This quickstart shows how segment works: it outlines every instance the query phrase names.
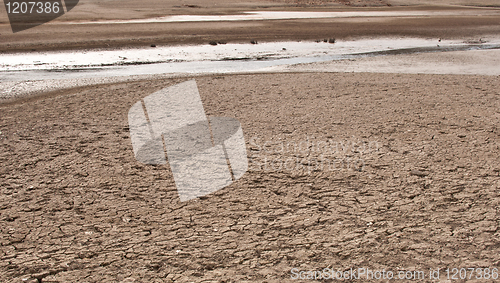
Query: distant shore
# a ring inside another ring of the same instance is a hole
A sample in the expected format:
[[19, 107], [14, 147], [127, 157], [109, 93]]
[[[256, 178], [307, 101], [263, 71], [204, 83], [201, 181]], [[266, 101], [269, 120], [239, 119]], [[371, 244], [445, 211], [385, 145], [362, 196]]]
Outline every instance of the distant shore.
[[[0, 53], [35, 51], [135, 47], [157, 45], [207, 44], [212, 41], [222, 41], [230, 43], [247, 43], [253, 40], [261, 42], [299, 40], [321, 40], [325, 38], [352, 39], [363, 37], [398, 36], [443, 38], [447, 39], [478, 38], [485, 35], [500, 34], [500, 10], [494, 7], [486, 8], [459, 6], [400, 6], [358, 7], [335, 5], [298, 6], [284, 3], [263, 5], [268, 2], [253, 2], [246, 6], [232, 6], [227, 3], [220, 3], [220, 9], [215, 3], [211, 6], [195, 5], [191, 8], [185, 5], [180, 8], [166, 8], [153, 12], [149, 2], [156, 2], [152, 0], [142, 4], [149, 9], [140, 10], [116, 9], [109, 6], [99, 6], [92, 0], [74, 8], [71, 12], [52, 22], [13, 34], [5, 15], [0, 17], [4, 22], [0, 24]], [[113, 20], [144, 19], [172, 15], [236, 15], [246, 11], [314, 11], [318, 12], [335, 11], [428, 11], [430, 16], [386, 17], [363, 17], [269, 20], [247, 21], [144, 23], [110, 24], [86, 24], [70, 25], [67, 21], [86, 22]], [[457, 11], [456, 15], [449, 16], [432, 14], [444, 11]]]

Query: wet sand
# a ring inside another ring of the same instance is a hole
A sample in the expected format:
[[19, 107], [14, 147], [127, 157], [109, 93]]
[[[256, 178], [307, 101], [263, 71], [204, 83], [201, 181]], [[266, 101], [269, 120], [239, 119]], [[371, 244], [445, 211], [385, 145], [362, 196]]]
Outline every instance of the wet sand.
[[394, 73], [417, 74], [454, 74], [473, 75], [500, 76], [500, 50], [477, 50], [473, 51], [461, 51], [438, 53], [428, 53], [412, 54], [392, 55], [362, 58], [305, 64], [299, 64], [291, 66], [279, 66], [271, 68], [269, 71], [280, 72], [353, 72], [362, 73], [366, 72], [377, 73]]

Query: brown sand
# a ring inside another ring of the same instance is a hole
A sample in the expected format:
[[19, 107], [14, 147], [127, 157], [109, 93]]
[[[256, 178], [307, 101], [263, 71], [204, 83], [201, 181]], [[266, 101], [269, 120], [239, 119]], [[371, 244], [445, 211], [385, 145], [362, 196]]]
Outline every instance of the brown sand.
[[[133, 103], [155, 91], [187, 79], [169, 79], [86, 87], [34, 99], [28, 102], [0, 106], [2, 117], [0, 124], [0, 191], [0, 282], [67, 282], [231, 282], [288, 282], [293, 266], [302, 270], [316, 270], [328, 267], [341, 270], [362, 267], [378, 270], [425, 270], [443, 268], [496, 267], [500, 266], [498, 218], [499, 194], [500, 80], [494, 76], [307, 73], [196, 77], [207, 115], [235, 117], [242, 123], [251, 164], [248, 172], [238, 181], [222, 190], [201, 199], [180, 204], [169, 167], [139, 164], [133, 157], [126, 113]], [[372, 142], [370, 148], [333, 152], [317, 146], [297, 152], [276, 150], [280, 144], [304, 144], [308, 140], [314, 144], [342, 142]], [[362, 167], [315, 168], [314, 162], [322, 158], [333, 160], [363, 160]], [[303, 163], [297, 170], [277, 170], [278, 161], [296, 157]], [[266, 159], [274, 162], [275, 169], [258, 168]], [[267, 151], [257, 151], [267, 141]]]

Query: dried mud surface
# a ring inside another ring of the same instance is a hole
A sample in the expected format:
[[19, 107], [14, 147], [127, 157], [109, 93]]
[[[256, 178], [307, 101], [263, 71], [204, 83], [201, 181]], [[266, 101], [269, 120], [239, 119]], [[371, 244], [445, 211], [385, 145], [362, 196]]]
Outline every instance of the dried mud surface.
[[[498, 209], [500, 200], [499, 161], [500, 80], [493, 76], [308, 73], [289, 73], [196, 77], [207, 115], [235, 117], [241, 122], [251, 163], [248, 171], [241, 179], [220, 191], [194, 201], [179, 202], [169, 165], [143, 165], [134, 159], [128, 128], [127, 112], [135, 102], [157, 90], [187, 79], [170, 79], [121, 83], [72, 89], [63, 95], [42, 97], [26, 102], [0, 106], [0, 282], [288, 282], [292, 266], [307, 271], [331, 267], [339, 270], [354, 268], [425, 270], [438, 267], [500, 267]], [[356, 166], [318, 167], [318, 160], [363, 160]], [[279, 169], [279, 160], [300, 159], [298, 167]], [[304, 145], [297, 151], [279, 149], [282, 143]], [[274, 167], [259, 166], [272, 159]], [[371, 142], [371, 147], [361, 148], [362, 141]], [[332, 151], [334, 143], [345, 145]]]

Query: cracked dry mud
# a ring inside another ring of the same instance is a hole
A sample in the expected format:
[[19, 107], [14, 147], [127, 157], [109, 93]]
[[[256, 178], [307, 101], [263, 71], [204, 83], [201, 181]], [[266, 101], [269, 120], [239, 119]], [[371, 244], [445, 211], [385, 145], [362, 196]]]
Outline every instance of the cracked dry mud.
[[[500, 80], [493, 76], [297, 73], [211, 76], [196, 78], [207, 115], [234, 117], [241, 122], [251, 163], [248, 171], [241, 179], [222, 190], [197, 200], [180, 203], [168, 165], [143, 165], [134, 160], [128, 128], [127, 111], [136, 101], [162, 88], [188, 79], [162, 79], [77, 88], [28, 101], [0, 106], [0, 161], [0, 282], [288, 282], [292, 266], [308, 271], [331, 267], [340, 270], [361, 267], [383, 270], [425, 270], [438, 267], [500, 267], [498, 207], [500, 201], [499, 160]], [[310, 163], [321, 158], [356, 158], [364, 161], [361, 167], [320, 168]], [[276, 161], [297, 157], [302, 165], [295, 169], [280, 169]], [[360, 145], [363, 141], [378, 145], [369, 149], [344, 147], [351, 140]], [[279, 150], [281, 144], [301, 144], [300, 151]], [[274, 167], [258, 166], [267, 160], [274, 160]], [[338, 150], [331, 150], [334, 143], [345, 145]]]

